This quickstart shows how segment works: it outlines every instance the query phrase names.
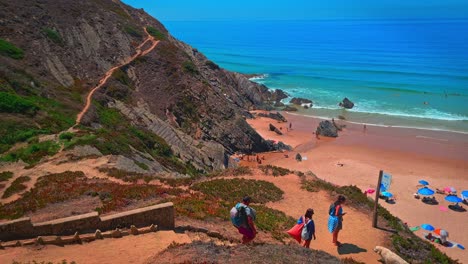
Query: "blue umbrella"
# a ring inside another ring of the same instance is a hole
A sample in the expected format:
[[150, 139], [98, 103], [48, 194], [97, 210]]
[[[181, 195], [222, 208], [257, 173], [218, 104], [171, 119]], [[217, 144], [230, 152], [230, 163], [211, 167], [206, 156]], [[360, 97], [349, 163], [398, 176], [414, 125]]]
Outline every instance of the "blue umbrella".
[[380, 187], [381, 192], [382, 191], [386, 191], [386, 189], [384, 185], [385, 184], [381, 184]]
[[422, 223], [421, 228], [429, 231], [434, 231], [435, 229], [432, 225], [428, 224], [423, 224]]
[[461, 192], [461, 195], [464, 197], [468, 197], [468, 190], [465, 190]]
[[382, 196], [390, 198], [394, 195], [393, 194], [389, 192], [385, 191], [381, 193]]
[[429, 183], [425, 180], [419, 180], [419, 183], [423, 185], [429, 185]]
[[448, 195], [450, 196], [446, 196], [445, 199], [446, 201], [456, 203], [462, 202], [463, 200], [457, 196], [453, 195]]
[[420, 189], [419, 188], [418, 193], [425, 196], [430, 196], [434, 194], [435, 192], [432, 190], [426, 187]]

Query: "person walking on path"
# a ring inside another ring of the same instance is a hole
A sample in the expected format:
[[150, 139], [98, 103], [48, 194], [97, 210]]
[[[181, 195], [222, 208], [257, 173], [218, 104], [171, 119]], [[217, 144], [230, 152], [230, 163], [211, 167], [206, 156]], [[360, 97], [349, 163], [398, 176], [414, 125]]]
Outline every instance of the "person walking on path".
[[[257, 232], [256, 227], [254, 222], [256, 219], [256, 211], [248, 205], [251, 203], [251, 199], [249, 196], [245, 196], [241, 203], [237, 203], [235, 207], [231, 211], [231, 219], [235, 227], [238, 229], [239, 233], [243, 235], [242, 240], [242, 244], [246, 244], [252, 241], [256, 236]], [[233, 210], [235, 211], [233, 214]]]
[[316, 239], [315, 230], [315, 226], [314, 221], [312, 218], [314, 211], [312, 208], [308, 208], [304, 216], [302, 216], [298, 219], [297, 224], [301, 224], [304, 223], [304, 226], [301, 235], [302, 240], [304, 240], [303, 245], [303, 247], [310, 248], [310, 243], [313, 237], [314, 241]]
[[343, 209], [342, 206], [346, 200], [345, 196], [339, 195], [336, 201], [330, 205], [329, 210], [328, 228], [329, 232], [333, 234], [333, 242], [335, 246], [341, 246], [341, 244], [338, 240], [338, 234], [341, 229], [342, 229], [342, 225], [343, 217], [346, 213], [343, 213]]

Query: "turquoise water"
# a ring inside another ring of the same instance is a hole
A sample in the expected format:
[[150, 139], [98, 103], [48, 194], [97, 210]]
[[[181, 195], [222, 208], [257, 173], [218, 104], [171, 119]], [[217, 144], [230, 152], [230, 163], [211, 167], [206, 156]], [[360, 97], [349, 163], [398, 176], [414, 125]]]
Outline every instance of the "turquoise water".
[[[223, 21], [171, 22], [165, 23], [171, 34], [201, 51], [211, 60], [228, 70], [246, 73], [262, 74], [263, 78], [255, 78], [254, 81], [264, 84], [270, 88], [281, 88], [292, 96], [310, 98], [314, 103], [312, 109], [300, 110], [301, 114], [332, 118], [342, 114], [350, 121], [388, 126], [399, 126], [464, 132], [468, 132], [468, 20], [446, 21], [437, 20], [423, 21], [341, 21]], [[356, 104], [352, 110], [339, 109], [338, 104], [346, 96]]]

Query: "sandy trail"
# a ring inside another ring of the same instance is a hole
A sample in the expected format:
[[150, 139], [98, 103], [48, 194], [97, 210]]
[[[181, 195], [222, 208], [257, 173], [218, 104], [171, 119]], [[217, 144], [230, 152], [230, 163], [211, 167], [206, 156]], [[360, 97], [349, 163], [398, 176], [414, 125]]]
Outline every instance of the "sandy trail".
[[[104, 85], [107, 81], [112, 75], [114, 71], [130, 63], [137, 58], [145, 55], [152, 51], [157, 45], [160, 41], [155, 40], [153, 36], [151, 36], [147, 31], [145, 27], [144, 30], [147, 35], [148, 35], [147, 39], [136, 48], [136, 54], [134, 55], [125, 62], [117, 66], [113, 67], [105, 73], [104, 77], [100, 80], [97, 86], [92, 89], [89, 93], [86, 98], [86, 103], [83, 109], [77, 116], [75, 124], [73, 127], [75, 127], [80, 124], [83, 117], [89, 109], [91, 102], [93, 94]], [[149, 41], [153, 42], [152, 43], [151, 47], [143, 51], [140, 49]]]
[[342, 247], [338, 248], [332, 244], [332, 236], [327, 229], [329, 205], [334, 201], [335, 197], [331, 197], [325, 192], [311, 192], [301, 189], [301, 183], [300, 178], [296, 175], [289, 175], [277, 177], [263, 175], [262, 171], [258, 171], [251, 176], [243, 176], [243, 178], [261, 180], [271, 182], [284, 191], [283, 199], [277, 202], [270, 202], [266, 204], [269, 207], [279, 210], [296, 219], [305, 213], [307, 208], [313, 208], [315, 212], [313, 216], [316, 228], [316, 240], [312, 240], [310, 248], [325, 251], [340, 258], [352, 257], [353, 259], [367, 263], [378, 263], [379, 256], [372, 249], [377, 245], [384, 245], [386, 232], [378, 229], [371, 228], [371, 216], [365, 214], [345, 205], [344, 210], [348, 214], [344, 217], [343, 228], [339, 235], [339, 241], [343, 243]]
[[171, 231], [159, 231], [155, 233], [151, 233], [135, 236], [127, 236], [122, 238], [98, 240], [90, 243], [85, 243], [81, 245], [71, 245], [62, 247], [50, 245], [37, 247], [18, 247], [0, 251], [0, 263], [11, 263], [15, 261], [27, 263], [31, 261], [60, 263], [65, 259], [69, 262], [74, 261], [79, 264], [83, 263], [90, 264], [113, 263], [145, 263], [151, 257], [167, 248], [172, 242], [183, 243], [190, 243], [191, 239], [185, 234], [178, 234]]
[[[445, 228], [450, 234], [449, 239], [462, 244], [466, 247], [468, 243], [468, 230], [465, 226], [468, 212], [440, 211], [439, 206], [447, 208], [450, 203], [445, 201], [443, 195], [435, 195], [440, 205], [428, 205], [414, 198], [413, 194], [417, 189], [418, 180], [424, 179], [430, 182], [430, 188], [442, 188], [446, 186], [455, 186], [459, 191], [468, 189], [468, 137], [463, 134], [412, 129], [367, 126], [367, 132], [363, 132], [362, 125], [355, 125], [347, 123], [346, 129], [340, 133], [337, 139], [322, 138], [318, 141], [312, 133], [321, 120], [313, 118], [294, 115], [283, 113], [287, 119], [293, 123], [293, 131], [285, 131], [286, 123], [283, 123], [284, 136], [279, 136], [272, 132], [268, 131], [268, 124], [276, 121], [264, 118], [259, 118], [248, 121], [265, 139], [279, 140], [296, 147], [293, 151], [289, 153], [289, 158], [285, 158], [284, 153], [271, 153], [265, 154], [266, 158], [265, 163], [300, 171], [312, 171], [320, 178], [338, 185], [355, 185], [363, 190], [376, 187], [379, 170], [384, 170], [393, 176], [390, 190], [396, 197], [396, 204], [390, 204], [381, 200], [380, 204], [386, 208], [393, 214], [412, 226], [428, 223], [433, 225], [437, 228]], [[468, 263], [468, 254], [464, 251], [457, 248], [446, 248], [437, 246], [449, 256], [464, 263]], [[308, 160], [300, 162], [294, 161], [294, 155], [299, 152]], [[422, 237], [423, 230], [415, 233]], [[349, 223], [344, 223], [350, 228]]]

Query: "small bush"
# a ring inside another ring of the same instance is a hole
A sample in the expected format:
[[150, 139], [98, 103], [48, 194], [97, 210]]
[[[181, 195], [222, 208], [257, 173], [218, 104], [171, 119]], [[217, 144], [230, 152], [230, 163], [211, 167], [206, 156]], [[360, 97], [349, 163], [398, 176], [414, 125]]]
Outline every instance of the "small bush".
[[149, 34], [155, 38], [157, 40], [162, 40], [166, 39], [166, 38], [165, 34], [164, 34], [155, 28], [150, 26], [146, 27], [146, 28]]
[[0, 182], [8, 181], [9, 179], [13, 177], [14, 174], [12, 172], [8, 171], [3, 171], [5, 172], [1, 172], [0, 175]]
[[127, 25], [124, 27], [124, 31], [133, 37], [140, 38], [142, 37], [142, 33], [133, 27], [134, 26]]
[[31, 178], [27, 176], [21, 176], [13, 181], [10, 186], [6, 189], [2, 197], [4, 199], [9, 197], [16, 193], [20, 192], [28, 188], [23, 183], [31, 180]]
[[292, 173], [290, 170], [283, 168], [271, 165], [261, 165], [259, 168], [264, 174], [269, 175], [270, 173], [271, 172], [273, 176], [284, 176]]
[[64, 132], [60, 134], [59, 137], [60, 140], [70, 141], [74, 136], [74, 133], [70, 132]]
[[44, 28], [43, 31], [47, 37], [55, 43], [61, 45], [63, 44], [63, 40], [60, 35], [56, 30], [48, 28]]
[[40, 161], [43, 157], [47, 156], [51, 156], [57, 153], [60, 148], [59, 145], [52, 141], [45, 141], [28, 145], [26, 148], [22, 148], [9, 153], [1, 157], [0, 161], [15, 162], [21, 159], [28, 164], [33, 165]]
[[0, 92], [0, 112], [15, 113], [34, 115], [39, 109], [39, 107], [29, 100], [15, 94], [8, 93], [4, 92]]
[[216, 179], [210, 181], [202, 182], [194, 185], [192, 189], [199, 191], [209, 196], [220, 198], [228, 202], [233, 203], [238, 201], [246, 195], [251, 196], [254, 203], [265, 203], [271, 201], [280, 201], [284, 192], [273, 184], [272, 183], [260, 180], [232, 179]]
[[192, 61], [185, 61], [183, 64], [183, 68], [185, 72], [187, 72], [191, 74], [198, 74], [199, 72], [196, 66], [195, 65]]
[[23, 58], [24, 57], [24, 53], [23, 50], [22, 50], [11, 43], [5, 40], [0, 38], [0, 55], [10, 57], [18, 60]]
[[205, 62], [205, 65], [209, 68], [213, 70], [217, 70], [221, 68], [216, 64], [213, 62], [209, 60]]

